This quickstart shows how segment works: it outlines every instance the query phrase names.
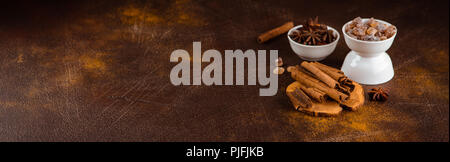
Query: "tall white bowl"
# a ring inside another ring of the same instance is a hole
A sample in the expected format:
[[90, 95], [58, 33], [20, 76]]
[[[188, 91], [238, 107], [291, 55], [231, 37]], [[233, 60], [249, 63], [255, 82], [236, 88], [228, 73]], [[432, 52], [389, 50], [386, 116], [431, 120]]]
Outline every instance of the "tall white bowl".
[[295, 30], [302, 27], [302, 25], [299, 25], [294, 27], [288, 31], [287, 35], [290, 45], [292, 49], [298, 56], [304, 60], [311, 61], [320, 61], [324, 59], [332, 53], [335, 49], [338, 41], [340, 37], [339, 32], [333, 28], [329, 27], [328, 28], [328, 29], [333, 31], [334, 36], [336, 36], [336, 40], [328, 44], [324, 45], [316, 45], [318, 46], [307, 45], [301, 44], [291, 39], [289, 35]]
[[[347, 45], [351, 50], [347, 55], [345, 59], [341, 69], [347, 77], [355, 81], [362, 84], [373, 85], [385, 83], [393, 78], [394, 72], [392, 62], [389, 56], [386, 52], [391, 46], [398, 31], [391, 37], [385, 40], [379, 41], [365, 41], [356, 39], [349, 36], [345, 31], [345, 27], [353, 21], [348, 21], [342, 28], [344, 39]], [[390, 25], [390, 23], [380, 20], [376, 20], [376, 21]], [[366, 18], [361, 20], [365, 23], [371, 19]]]

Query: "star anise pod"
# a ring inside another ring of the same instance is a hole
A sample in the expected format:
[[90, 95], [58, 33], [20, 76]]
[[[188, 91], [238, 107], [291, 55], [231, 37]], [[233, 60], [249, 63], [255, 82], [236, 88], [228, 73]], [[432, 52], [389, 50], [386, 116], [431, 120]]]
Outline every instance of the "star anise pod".
[[306, 21], [305, 22], [302, 27], [295, 30], [289, 35], [291, 39], [301, 44], [308, 45], [324, 45], [332, 42], [336, 39], [331, 30], [330, 31], [326, 25], [318, 23], [318, 17], [315, 17], [315, 20], [311, 19], [311, 18]]
[[305, 22], [303, 25], [307, 31], [308, 30], [310, 29], [317, 30], [325, 30], [325, 31], [327, 30], [327, 26], [323, 24], [319, 24], [318, 20], [318, 16], [316, 16], [314, 20], [310, 18], [306, 21]]
[[380, 87], [381, 88], [372, 88], [368, 93], [371, 100], [376, 101], [385, 101], [387, 100], [389, 95], [388, 94], [386, 90], [384, 90]]
[[292, 39], [293, 40], [297, 42], [300, 42], [302, 37], [302, 35], [300, 31], [296, 30], [295, 30], [290, 34], [292, 35], [289, 35]]
[[321, 37], [318, 32], [312, 30], [312, 28], [310, 28], [310, 29], [306, 31], [305, 30], [303, 35], [306, 36], [306, 41], [305, 39], [304, 44], [309, 45], [319, 45], [317, 44], [321, 41]]

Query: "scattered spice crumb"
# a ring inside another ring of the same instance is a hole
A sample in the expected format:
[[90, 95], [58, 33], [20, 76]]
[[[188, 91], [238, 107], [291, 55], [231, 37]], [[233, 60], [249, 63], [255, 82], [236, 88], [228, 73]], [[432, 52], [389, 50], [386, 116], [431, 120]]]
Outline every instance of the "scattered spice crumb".
[[281, 57], [277, 57], [279, 58], [275, 60], [276, 65], [279, 67], [283, 66], [283, 61]]
[[275, 69], [273, 71], [274, 74], [280, 75], [284, 73], [285, 69], [282, 67], [275, 67]]
[[19, 63], [23, 63], [24, 62], [23, 58], [23, 54], [22, 53], [18, 55], [17, 60], [16, 62]]

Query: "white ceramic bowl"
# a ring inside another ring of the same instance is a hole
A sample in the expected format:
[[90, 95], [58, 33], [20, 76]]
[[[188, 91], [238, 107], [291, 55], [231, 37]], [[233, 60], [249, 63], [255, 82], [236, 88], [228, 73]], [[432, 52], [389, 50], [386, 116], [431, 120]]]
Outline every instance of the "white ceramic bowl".
[[[352, 50], [347, 55], [342, 66], [341, 70], [351, 79], [362, 84], [373, 85], [385, 83], [393, 78], [394, 74], [393, 66], [391, 60], [389, 56], [386, 52], [391, 46], [398, 31], [391, 37], [385, 40], [379, 41], [368, 41], [360, 40], [350, 37], [345, 31], [345, 27], [353, 21], [348, 21], [342, 28], [344, 39], [348, 47]], [[376, 20], [376, 21], [390, 25], [391, 24], [381, 20]], [[363, 22], [369, 21], [371, 19], [365, 18]]]
[[292, 49], [298, 56], [304, 60], [311, 61], [320, 61], [324, 59], [332, 53], [335, 49], [338, 41], [340, 37], [339, 32], [333, 28], [329, 27], [328, 28], [328, 29], [333, 31], [333, 33], [336, 37], [336, 40], [328, 44], [324, 45], [316, 45], [318, 46], [307, 45], [301, 44], [291, 39], [289, 36], [293, 31], [297, 29], [302, 27], [302, 25], [299, 25], [294, 27], [288, 31], [287, 35], [290, 45]]

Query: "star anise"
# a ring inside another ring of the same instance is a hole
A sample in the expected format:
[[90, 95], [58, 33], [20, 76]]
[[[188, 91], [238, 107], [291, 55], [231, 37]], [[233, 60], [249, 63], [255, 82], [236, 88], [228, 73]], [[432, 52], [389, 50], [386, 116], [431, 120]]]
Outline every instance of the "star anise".
[[332, 42], [336, 39], [331, 30], [330, 31], [326, 25], [318, 23], [318, 18], [317, 16], [314, 20], [310, 18], [309, 20], [305, 21], [305, 22], [302, 27], [295, 30], [289, 35], [291, 39], [301, 44], [308, 45], [324, 45]]
[[321, 41], [321, 37], [317, 31], [313, 31], [312, 28], [308, 28], [310, 29], [306, 31], [305, 30], [303, 35], [306, 36], [306, 41], [305, 39], [304, 44], [309, 45], [319, 45], [317, 44]]
[[376, 101], [385, 101], [387, 100], [389, 95], [388, 94], [386, 90], [384, 90], [380, 87], [381, 88], [372, 88], [368, 93], [371, 100]]
[[297, 41], [295, 42], [300, 42], [302, 37], [302, 35], [300, 31], [298, 30], [294, 30], [291, 34], [290, 36], [292, 40]]
[[305, 29], [306, 30], [312, 29], [315, 30], [325, 30], [325, 31], [327, 30], [327, 26], [323, 24], [319, 24], [318, 20], [318, 16], [316, 16], [314, 20], [310, 18], [306, 21], [305, 22], [303, 25], [303, 26]]

